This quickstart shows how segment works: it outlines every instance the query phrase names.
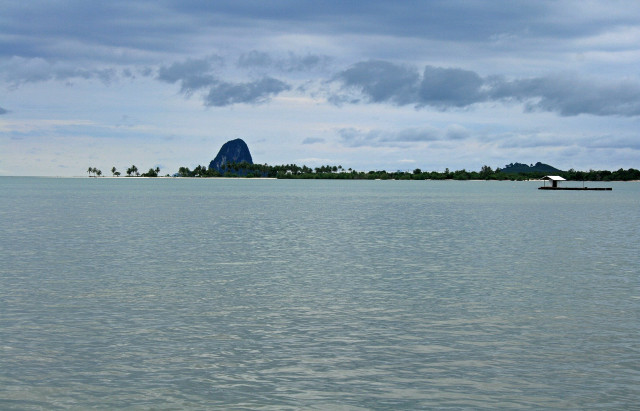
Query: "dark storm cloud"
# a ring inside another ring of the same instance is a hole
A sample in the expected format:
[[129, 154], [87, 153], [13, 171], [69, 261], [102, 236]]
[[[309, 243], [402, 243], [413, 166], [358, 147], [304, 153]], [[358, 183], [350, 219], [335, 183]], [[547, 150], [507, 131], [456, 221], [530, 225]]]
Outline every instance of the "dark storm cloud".
[[210, 89], [204, 100], [206, 106], [225, 106], [239, 103], [256, 104], [264, 103], [274, 96], [282, 92], [290, 89], [292, 87], [281, 81], [270, 77], [266, 77], [256, 81], [243, 83], [216, 82]]
[[[440, 109], [462, 108], [485, 101], [502, 102], [514, 101], [523, 103], [526, 111], [541, 111], [554, 112], [564, 116], [573, 116], [581, 114], [589, 114], [599, 116], [640, 116], [640, 84], [630, 80], [601, 82], [603, 81], [582, 79], [577, 76], [560, 75], [523, 79], [507, 80], [499, 76], [482, 77], [475, 72], [458, 68], [447, 68], [426, 66], [421, 77], [415, 69], [383, 61], [369, 61], [359, 63], [337, 74], [334, 80], [342, 84], [344, 90], [358, 90], [370, 103], [388, 103], [398, 105], [413, 105], [417, 107], [429, 106]], [[330, 101], [350, 101], [345, 97], [340, 94], [330, 97]], [[351, 97], [351, 101], [359, 101]]]

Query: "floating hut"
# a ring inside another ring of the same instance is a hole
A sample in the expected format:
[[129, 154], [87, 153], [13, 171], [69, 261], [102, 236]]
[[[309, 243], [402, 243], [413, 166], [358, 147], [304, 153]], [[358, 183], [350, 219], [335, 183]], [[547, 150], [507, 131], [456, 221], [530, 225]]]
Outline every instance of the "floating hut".
[[[545, 186], [540, 188], [552, 188], [557, 189], [558, 187], [558, 182], [561, 181], [565, 181], [567, 180], [559, 176], [545, 176], [541, 179], [544, 181]], [[551, 181], [551, 187], [546, 187], [546, 181]]]
[[[544, 185], [538, 189], [545, 190], [591, 190], [604, 191], [606, 190], [609, 191], [613, 189], [609, 187], [585, 187], [583, 181], [583, 187], [562, 187], [557, 185], [561, 181], [566, 181], [565, 179], [559, 176], [555, 176], [549, 175], [550, 176], [545, 176], [541, 179], [544, 181]], [[548, 186], [546, 185], [546, 181], [550, 181], [552, 185]]]

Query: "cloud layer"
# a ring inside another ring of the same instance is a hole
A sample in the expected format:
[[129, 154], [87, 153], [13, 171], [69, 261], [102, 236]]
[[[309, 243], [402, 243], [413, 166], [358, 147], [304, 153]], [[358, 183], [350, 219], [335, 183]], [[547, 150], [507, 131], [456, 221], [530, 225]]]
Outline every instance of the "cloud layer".
[[[411, 104], [420, 107], [428, 106], [440, 109], [461, 108], [484, 102], [522, 102], [525, 106], [525, 111], [543, 111], [554, 112], [564, 116], [574, 116], [579, 114], [633, 116], [640, 115], [640, 84], [632, 81], [608, 82], [599, 83], [595, 80], [590, 81], [565, 74], [553, 74], [543, 77], [508, 80], [498, 75], [483, 78], [475, 72], [458, 68], [449, 68], [426, 66], [421, 74], [414, 69], [384, 61], [371, 61], [359, 63], [337, 74], [335, 78], [342, 84], [344, 89], [354, 89], [361, 93], [367, 102], [401, 105]], [[355, 101], [343, 96], [337, 96], [332, 99], [339, 102]]]
[[157, 79], [163, 82], [180, 84], [180, 93], [190, 96], [197, 91], [205, 90], [203, 99], [206, 106], [214, 106], [219, 107], [241, 103], [252, 104], [266, 103], [270, 98], [284, 91], [290, 90], [291, 86], [284, 82], [274, 78], [266, 76], [256, 80], [245, 82], [233, 82], [222, 80], [216, 73], [216, 67], [224, 64], [223, 59], [217, 56], [213, 56], [205, 59], [191, 59], [181, 62], [176, 62], [168, 66], [159, 67]]

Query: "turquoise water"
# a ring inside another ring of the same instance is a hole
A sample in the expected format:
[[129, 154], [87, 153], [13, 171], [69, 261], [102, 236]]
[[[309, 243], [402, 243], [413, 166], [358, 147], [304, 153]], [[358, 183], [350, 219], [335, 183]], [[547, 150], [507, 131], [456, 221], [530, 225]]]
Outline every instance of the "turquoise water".
[[611, 192], [543, 192], [535, 182], [308, 181], [200, 179], [105, 179], [0, 178], [0, 409], [333, 409], [593, 409], [638, 407], [640, 397], [640, 183], [609, 183]]

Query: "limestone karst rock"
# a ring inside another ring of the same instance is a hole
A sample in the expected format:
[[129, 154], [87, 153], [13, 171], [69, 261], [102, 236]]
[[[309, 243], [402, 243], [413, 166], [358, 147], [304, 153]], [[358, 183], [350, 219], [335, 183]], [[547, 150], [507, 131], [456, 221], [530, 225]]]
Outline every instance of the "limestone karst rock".
[[223, 174], [227, 171], [226, 165], [244, 163], [253, 164], [252, 158], [247, 144], [241, 139], [236, 139], [227, 142], [223, 145], [217, 155], [209, 164], [209, 169], [213, 169]]

